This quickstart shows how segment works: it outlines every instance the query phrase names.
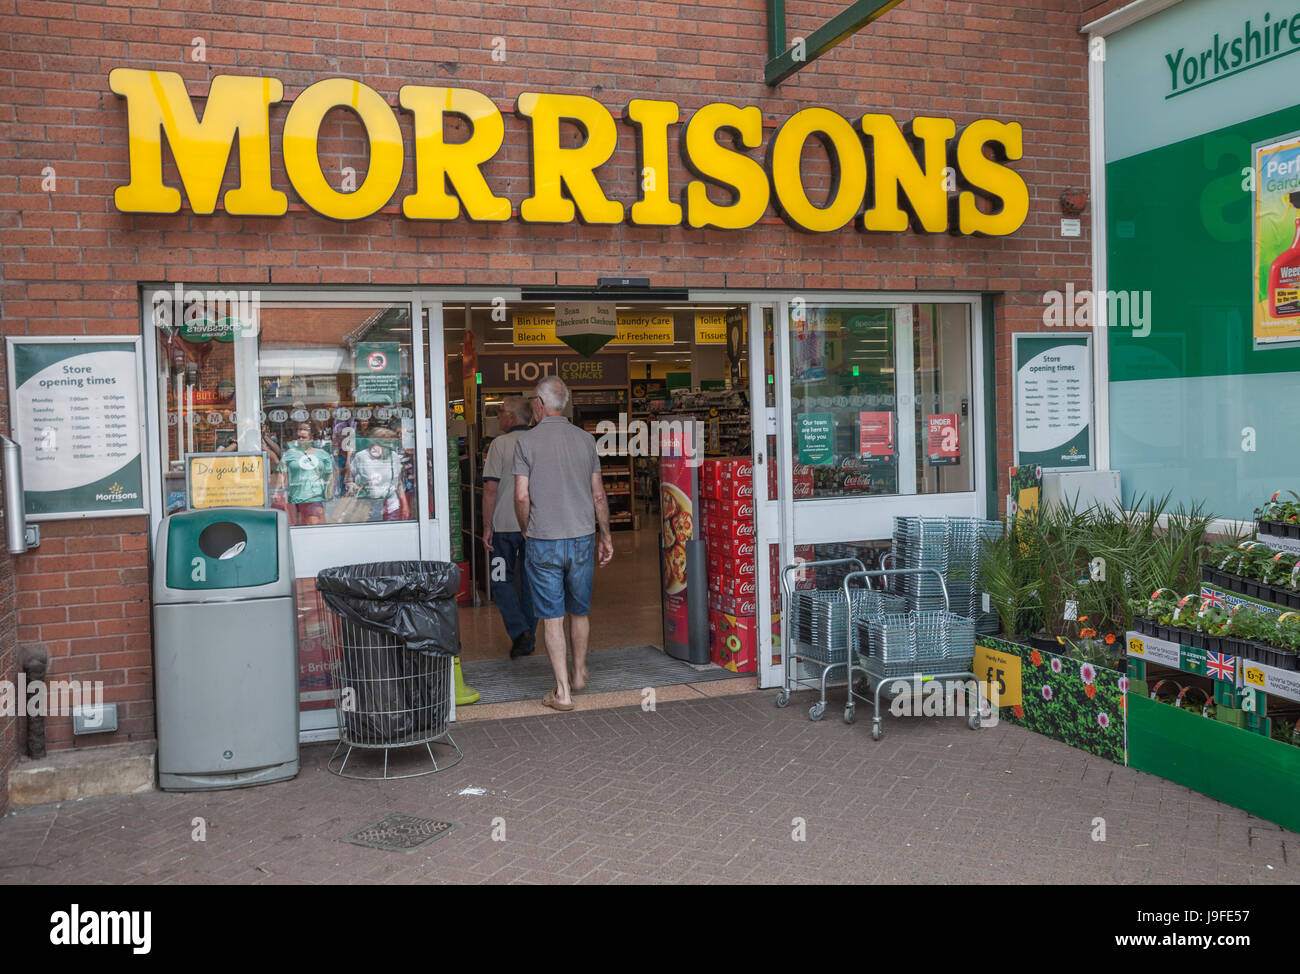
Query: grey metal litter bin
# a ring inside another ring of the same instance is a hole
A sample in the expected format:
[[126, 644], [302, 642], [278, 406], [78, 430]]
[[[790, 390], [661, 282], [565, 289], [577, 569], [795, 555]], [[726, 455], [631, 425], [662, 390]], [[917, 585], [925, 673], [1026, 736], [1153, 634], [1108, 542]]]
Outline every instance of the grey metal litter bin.
[[161, 789], [184, 791], [235, 788], [294, 778], [299, 769], [299, 737], [297, 603], [287, 517], [282, 511], [259, 508], [218, 508], [170, 515], [160, 526], [155, 553], [153, 592], [159, 783]]

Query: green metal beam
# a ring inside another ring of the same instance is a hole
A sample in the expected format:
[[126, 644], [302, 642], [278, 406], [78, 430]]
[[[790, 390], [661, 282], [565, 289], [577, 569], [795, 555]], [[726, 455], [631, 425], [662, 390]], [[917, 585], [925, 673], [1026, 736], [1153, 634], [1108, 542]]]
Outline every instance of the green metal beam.
[[768, 0], [769, 32], [769, 59], [765, 67], [765, 82], [772, 87], [776, 85], [890, 10], [904, 0], [856, 0], [812, 33], [803, 43], [803, 51], [798, 51], [794, 45], [785, 51], [785, 31], [784, 0]]

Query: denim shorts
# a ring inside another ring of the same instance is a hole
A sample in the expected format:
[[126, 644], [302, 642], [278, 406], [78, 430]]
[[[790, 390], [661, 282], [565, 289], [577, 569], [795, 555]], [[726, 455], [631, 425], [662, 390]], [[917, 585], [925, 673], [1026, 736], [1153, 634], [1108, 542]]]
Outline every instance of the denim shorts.
[[535, 616], [539, 619], [561, 618], [566, 614], [585, 617], [590, 611], [594, 574], [595, 534], [576, 538], [552, 540], [527, 538], [525, 552], [525, 567], [532, 597]]

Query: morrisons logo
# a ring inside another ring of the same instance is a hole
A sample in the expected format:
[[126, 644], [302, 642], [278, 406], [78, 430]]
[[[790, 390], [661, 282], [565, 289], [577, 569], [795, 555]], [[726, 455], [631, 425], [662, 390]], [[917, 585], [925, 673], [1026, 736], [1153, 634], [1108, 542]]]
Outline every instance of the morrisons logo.
[[1184, 49], [1164, 54], [1170, 76], [1169, 91], [1164, 98], [1169, 99], [1275, 60], [1300, 51], [1300, 7], [1293, 4], [1289, 10], [1280, 10], [1276, 18], [1271, 12], [1265, 14], [1262, 22], [1248, 19], [1237, 29], [1227, 35], [1216, 32], [1200, 49]]
[[95, 500], [98, 502], [108, 502], [112, 503], [130, 500], [137, 500], [139, 496], [138, 492], [132, 491], [126, 491], [124, 487], [115, 482], [108, 488], [107, 492], [95, 494]]

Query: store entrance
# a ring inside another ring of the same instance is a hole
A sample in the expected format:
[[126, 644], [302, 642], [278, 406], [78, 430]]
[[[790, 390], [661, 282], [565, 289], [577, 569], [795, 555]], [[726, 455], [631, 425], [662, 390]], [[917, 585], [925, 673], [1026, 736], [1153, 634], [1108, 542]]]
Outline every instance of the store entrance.
[[[756, 654], [710, 654], [710, 610], [719, 615], [721, 593], [708, 588], [702, 471], [706, 462], [733, 457], [753, 477], [747, 304], [617, 303], [618, 337], [586, 357], [555, 339], [555, 303], [468, 301], [443, 303], [450, 437], [459, 458], [451, 490], [451, 525], [460, 527], [460, 547], [452, 540], [453, 553], [474, 580], [461, 611], [463, 672], [486, 704], [536, 700], [554, 685], [539, 624], [533, 653], [511, 659], [512, 637], [502, 610], [503, 561], [499, 544], [489, 551], [482, 538], [493, 513], [484, 510], [485, 468], [492, 442], [503, 433], [500, 416], [547, 375], [560, 375], [571, 391], [565, 417], [597, 438], [615, 553], [612, 563], [596, 570], [590, 617], [589, 669], [591, 694], [742, 679], [755, 686]], [[673, 651], [673, 598], [684, 589], [680, 567], [690, 540], [700, 559], [692, 590], [693, 652]], [[745, 580], [727, 587], [730, 613], [755, 616], [752, 533]], [[695, 461], [663, 456], [675, 431], [687, 431]], [[679, 487], [683, 476], [696, 486], [683, 506]], [[746, 516], [753, 531], [752, 486]], [[677, 480], [663, 487], [664, 470]], [[664, 492], [674, 499], [665, 511]]]

